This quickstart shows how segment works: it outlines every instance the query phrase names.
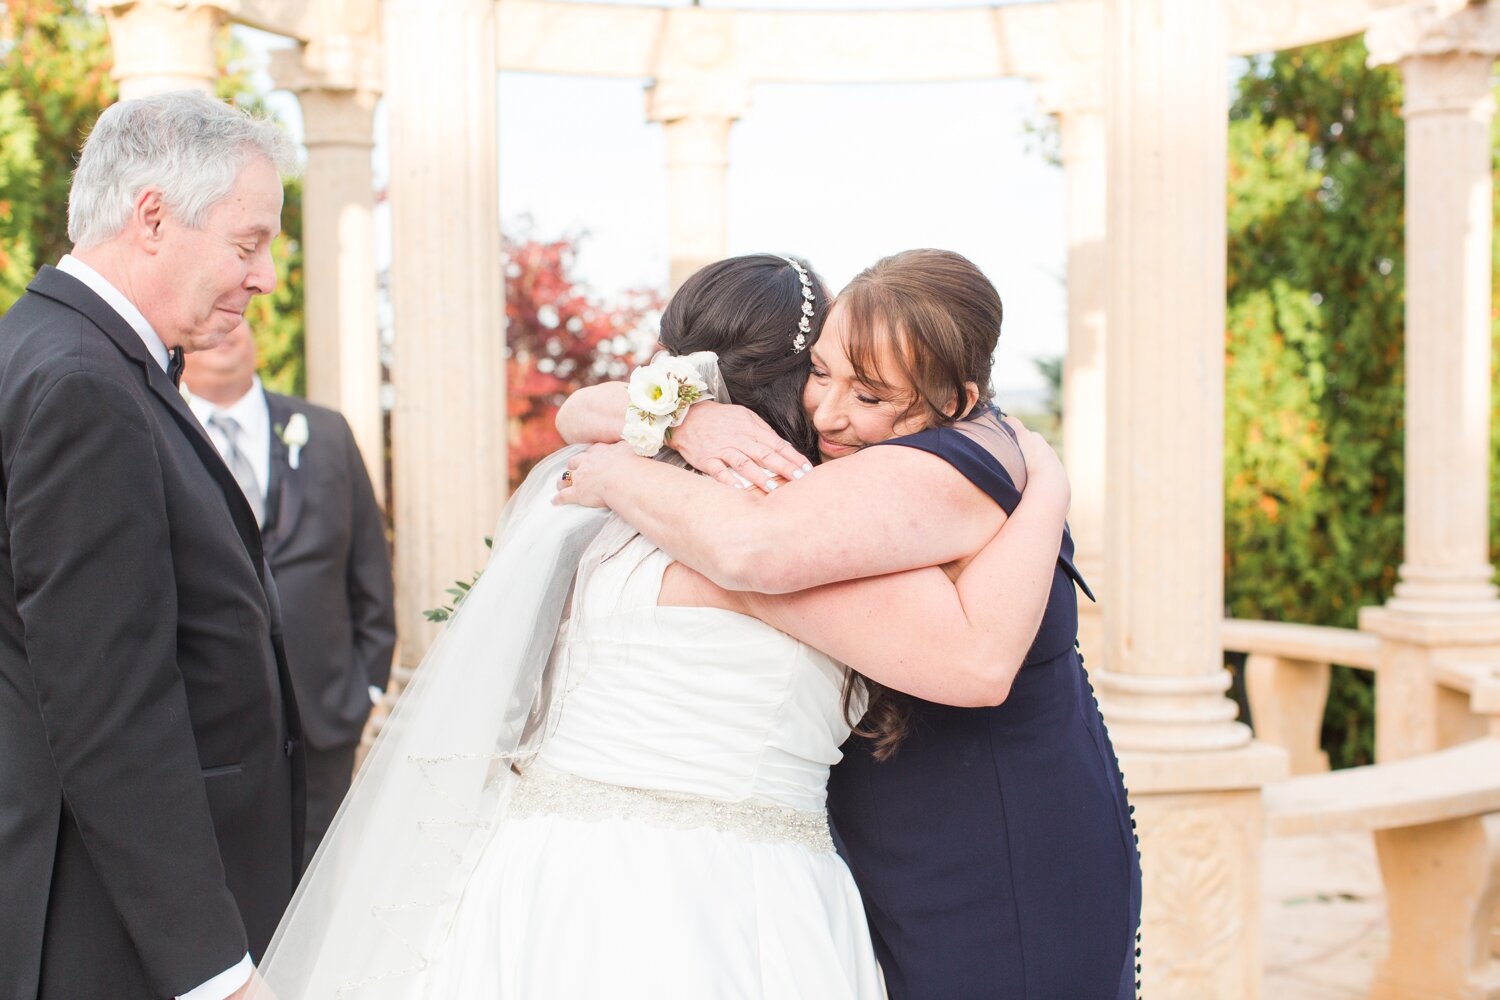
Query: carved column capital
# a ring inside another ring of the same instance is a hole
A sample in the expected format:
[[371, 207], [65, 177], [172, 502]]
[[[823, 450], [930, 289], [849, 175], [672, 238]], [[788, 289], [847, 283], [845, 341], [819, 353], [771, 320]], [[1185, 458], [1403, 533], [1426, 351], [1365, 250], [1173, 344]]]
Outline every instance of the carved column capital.
[[314, 40], [296, 49], [280, 50], [272, 53], [270, 71], [278, 85], [295, 92], [303, 110], [305, 143], [309, 148], [329, 143], [373, 147], [373, 112], [382, 90], [381, 50], [378, 39], [338, 35]]
[[309, 7], [305, 19], [309, 29], [306, 42], [298, 50], [273, 52], [273, 74], [281, 85], [297, 92], [308, 90], [354, 91], [376, 95], [381, 94], [383, 69], [380, 16], [375, 0], [315, 0]]
[[737, 120], [748, 109], [751, 79], [749, 72], [742, 64], [735, 33], [732, 12], [693, 7], [674, 9], [667, 12], [660, 38], [660, 47], [655, 62], [655, 81], [647, 90], [647, 116], [650, 121], [665, 123], [686, 119]]
[[309, 90], [353, 91], [379, 95], [383, 90], [381, 44], [378, 37], [365, 37], [340, 34], [315, 38], [299, 48], [278, 50], [271, 54], [271, 72], [278, 85], [298, 93]]
[[750, 80], [720, 73], [707, 73], [701, 75], [661, 77], [647, 87], [647, 119], [652, 122], [667, 123], [689, 119], [706, 119], [730, 122], [740, 119], [749, 108]]
[[107, 16], [117, 16], [127, 13], [133, 8], [154, 8], [166, 11], [191, 11], [203, 8], [213, 8], [221, 14], [225, 13], [226, 3], [221, 0], [91, 0], [90, 6], [95, 10]]
[[1060, 119], [1081, 115], [1104, 115], [1106, 100], [1103, 69], [1099, 63], [1069, 65], [1035, 81], [1035, 86], [1039, 103], [1043, 111]]
[[303, 109], [305, 140], [309, 148], [329, 144], [359, 146], [367, 149], [373, 146], [373, 111], [383, 89], [381, 21], [376, 0], [312, 0], [304, 18], [310, 32], [305, 43], [295, 49], [272, 52], [270, 72], [279, 85], [296, 93]]
[[1103, 7], [1089, 15], [1057, 16], [1052, 26], [1051, 51], [1046, 71], [1033, 77], [1041, 107], [1047, 113], [1061, 119], [1079, 115], [1103, 115], [1106, 107], [1106, 55]]
[[217, 73], [214, 50], [215, 35], [229, 17], [222, 4], [196, 0], [138, 0], [129, 3], [118, 0], [96, 0], [93, 7], [106, 17], [114, 56], [113, 78], [119, 82], [122, 100], [175, 89], [196, 89], [211, 94]]
[[1481, 56], [1493, 59], [1500, 51], [1500, 7], [1492, 5], [1470, 6], [1455, 9], [1453, 4], [1428, 1], [1374, 12], [1365, 36], [1371, 66], [1398, 64], [1413, 58], [1464, 55]]

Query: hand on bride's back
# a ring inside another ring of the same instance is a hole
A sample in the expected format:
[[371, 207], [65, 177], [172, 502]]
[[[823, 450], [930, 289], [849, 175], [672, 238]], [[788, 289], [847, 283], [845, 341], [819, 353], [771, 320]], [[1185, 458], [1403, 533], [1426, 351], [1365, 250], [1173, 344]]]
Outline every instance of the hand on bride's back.
[[776, 483], [800, 478], [810, 466], [809, 460], [778, 435], [760, 416], [743, 406], [705, 402], [690, 407], [683, 424], [672, 431], [671, 446], [693, 467], [728, 485], [744, 486], [746, 482], [763, 490], [767, 489], [768, 477], [777, 477]]
[[1026, 466], [1026, 482], [1025, 491], [1028, 496], [1044, 491], [1066, 511], [1071, 504], [1071, 488], [1061, 459], [1043, 435], [1029, 429], [1016, 417], [1008, 416], [1005, 421], [1015, 433]]
[[615, 477], [628, 474], [629, 467], [634, 463], [646, 461], [635, 454], [633, 449], [626, 441], [607, 444], [594, 444], [571, 458], [554, 499], [555, 504], [571, 504], [599, 508], [608, 507], [608, 487]]

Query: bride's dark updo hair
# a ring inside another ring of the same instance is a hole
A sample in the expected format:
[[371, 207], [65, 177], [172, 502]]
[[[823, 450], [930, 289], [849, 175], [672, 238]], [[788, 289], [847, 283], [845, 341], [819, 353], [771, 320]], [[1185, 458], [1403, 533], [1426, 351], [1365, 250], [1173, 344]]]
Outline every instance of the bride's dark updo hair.
[[803, 350], [794, 349], [804, 301], [799, 273], [786, 258], [770, 254], [754, 254], [718, 260], [694, 273], [673, 295], [661, 318], [660, 346], [677, 355], [713, 350], [733, 403], [750, 408], [810, 460], [817, 461], [816, 434], [802, 404], [803, 389], [810, 371], [810, 348], [822, 327], [831, 298], [821, 280], [804, 261], [797, 261], [811, 275], [813, 295], [812, 331]]

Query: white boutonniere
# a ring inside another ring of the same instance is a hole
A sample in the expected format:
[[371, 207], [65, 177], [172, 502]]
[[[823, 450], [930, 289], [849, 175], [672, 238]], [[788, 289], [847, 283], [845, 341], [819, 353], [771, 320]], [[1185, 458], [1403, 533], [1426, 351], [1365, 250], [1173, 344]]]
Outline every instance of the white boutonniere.
[[305, 415], [301, 413], [293, 413], [284, 427], [277, 425], [274, 429], [278, 437], [288, 449], [288, 461], [291, 468], [295, 470], [299, 467], [301, 449], [309, 442], [309, 428]]
[[693, 364], [682, 357], [659, 356], [657, 360], [632, 372], [628, 390], [630, 403], [622, 436], [638, 455], [653, 457], [664, 444], [670, 429], [680, 425], [692, 404], [712, 398], [705, 381]]

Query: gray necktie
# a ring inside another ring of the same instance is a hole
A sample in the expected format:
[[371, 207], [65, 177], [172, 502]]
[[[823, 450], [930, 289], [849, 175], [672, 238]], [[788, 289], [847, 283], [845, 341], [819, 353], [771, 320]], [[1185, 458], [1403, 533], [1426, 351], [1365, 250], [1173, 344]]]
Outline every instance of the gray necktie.
[[240, 447], [241, 428], [237, 421], [224, 412], [215, 410], [207, 422], [224, 436], [228, 444], [223, 457], [236, 482], [240, 487], [251, 507], [258, 524], [264, 524], [264, 502], [256, 476], [248, 457]]

